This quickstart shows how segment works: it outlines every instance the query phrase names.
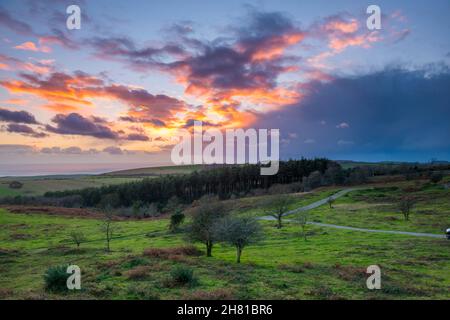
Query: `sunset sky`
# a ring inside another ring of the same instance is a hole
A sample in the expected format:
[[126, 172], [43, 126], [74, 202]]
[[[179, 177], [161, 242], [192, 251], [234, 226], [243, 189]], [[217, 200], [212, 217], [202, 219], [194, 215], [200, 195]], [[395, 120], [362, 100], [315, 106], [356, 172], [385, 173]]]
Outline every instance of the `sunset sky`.
[[[0, 175], [78, 172], [100, 172], [114, 169], [171, 164], [169, 156], [177, 130], [191, 127], [194, 120], [202, 120], [205, 126], [220, 128], [279, 128], [281, 135], [281, 157], [324, 156], [334, 159], [427, 161], [432, 158], [450, 160], [450, 1], [427, 1], [214, 1], [210, 0], [122, 1], [55, 1], [2, 0], [0, 4]], [[82, 13], [81, 30], [66, 29], [66, 7], [72, 4], [79, 5]], [[382, 30], [368, 30], [366, 9], [371, 3], [380, 6], [382, 14]]]

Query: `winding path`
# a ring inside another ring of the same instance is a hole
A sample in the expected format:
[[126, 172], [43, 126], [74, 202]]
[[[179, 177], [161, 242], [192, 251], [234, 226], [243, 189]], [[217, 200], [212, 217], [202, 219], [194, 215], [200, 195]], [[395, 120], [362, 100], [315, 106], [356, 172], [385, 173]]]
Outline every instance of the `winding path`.
[[[447, 237], [444, 235], [425, 233], [412, 232], [400, 231], [384, 230], [374, 229], [369, 229], [338, 225], [315, 222], [308, 222], [307, 224], [338, 229], [357, 231], [365, 232], [380, 233], [392, 234], [405, 235], [419, 237], [443, 238]], [[312, 203], [306, 206], [300, 207], [287, 212], [283, 216], [291, 215], [296, 213], [308, 211], [314, 209], [327, 203], [329, 199], [337, 199], [341, 197], [350, 192], [360, 189], [361, 188], [347, 188], [336, 193], [330, 196]], [[257, 218], [260, 220], [264, 220], [271, 221], [276, 220], [273, 216], [263, 216]], [[286, 219], [283, 221], [294, 221], [291, 219]]]

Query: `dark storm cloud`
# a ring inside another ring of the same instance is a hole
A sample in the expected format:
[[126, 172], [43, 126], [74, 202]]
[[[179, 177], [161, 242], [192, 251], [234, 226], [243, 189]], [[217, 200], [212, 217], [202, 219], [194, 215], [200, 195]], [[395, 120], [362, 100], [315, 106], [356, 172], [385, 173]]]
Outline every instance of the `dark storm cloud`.
[[38, 132], [36, 131], [31, 127], [30, 126], [16, 123], [10, 123], [5, 128], [7, 132], [12, 133], [18, 133], [27, 136], [37, 138], [43, 138], [47, 136], [49, 136], [48, 135], [42, 132]]
[[[322, 155], [365, 154], [363, 155], [396, 153], [398, 155], [410, 153], [431, 154], [435, 153], [444, 154], [450, 150], [450, 71], [448, 67], [435, 65], [420, 70], [410, 71], [399, 68], [393, 68], [370, 74], [355, 77], [339, 78], [327, 83], [311, 83], [308, 88], [308, 95], [297, 105], [289, 106], [280, 111], [272, 112], [261, 116], [258, 126], [269, 128], [281, 128], [282, 133], [296, 133], [299, 138], [291, 141], [284, 151], [285, 155], [292, 156], [302, 154], [311, 156]], [[304, 143], [313, 140], [317, 143]], [[342, 123], [347, 123], [344, 129]]]
[[12, 111], [5, 109], [0, 108], [0, 121], [13, 122], [17, 123], [34, 124], [38, 124], [38, 123], [35, 118], [31, 113], [24, 111]]
[[126, 140], [133, 141], [148, 141], [150, 140], [149, 137], [144, 134], [136, 133], [131, 133], [126, 136]]
[[126, 134], [122, 131], [115, 131], [110, 128], [108, 123], [105, 119], [93, 116], [88, 118], [76, 113], [72, 113], [67, 115], [61, 114], [56, 115], [52, 120], [55, 126], [47, 125], [45, 127], [48, 132], [65, 135], [76, 135], [89, 136], [101, 139], [109, 139], [135, 141], [150, 141], [149, 137], [142, 133], [132, 133]]
[[115, 139], [119, 138], [119, 135], [101, 122], [97, 122], [93, 119], [86, 118], [76, 113], [72, 113], [67, 115], [59, 114], [55, 116], [52, 120], [56, 125], [56, 126], [47, 125], [46, 128], [49, 132], [66, 135], [77, 135], [90, 136], [102, 139]]
[[123, 116], [118, 118], [121, 121], [135, 123], [147, 123], [152, 124], [157, 127], [163, 127], [166, 125], [162, 120], [156, 119], [141, 118], [128, 116]]
[[[130, 105], [130, 109], [129, 112], [131, 119], [148, 119], [149, 117], [164, 118], [169, 117], [174, 113], [184, 110], [188, 106], [182, 101], [162, 94], [154, 95], [143, 89], [135, 89], [120, 85], [114, 85], [103, 88], [103, 94], [116, 98]], [[138, 121], [143, 123], [143, 120]]]
[[110, 153], [108, 154], [115, 155], [122, 155], [124, 153], [122, 149], [118, 147], [110, 146], [111, 147], [107, 147], [103, 149], [103, 152]]
[[130, 39], [126, 37], [105, 38], [98, 37], [87, 40], [87, 42], [94, 50], [96, 56], [103, 58], [118, 58], [127, 59], [135, 67], [139, 69], [147, 66], [156, 66], [160, 64], [159, 59], [168, 55], [180, 55], [184, 53], [184, 49], [180, 46], [173, 43], [169, 43], [161, 47], [148, 47], [140, 48]]
[[156, 68], [179, 75], [182, 74], [189, 89], [201, 88], [205, 86], [220, 90], [235, 89], [269, 89], [276, 86], [276, 78], [287, 69], [285, 64], [293, 61], [294, 57], [281, 56], [282, 51], [288, 47], [297, 43], [303, 38], [303, 33], [286, 14], [275, 12], [260, 12], [252, 9], [242, 25], [228, 27], [233, 37], [227, 39], [219, 38], [209, 41], [195, 39], [191, 34], [193, 33], [191, 25], [187, 24], [171, 26], [170, 32], [177, 34], [179, 41], [175, 44], [169, 42], [159, 47], [145, 47], [141, 48], [128, 37], [102, 38], [98, 37], [88, 41], [97, 56], [107, 59], [119, 59], [137, 70], [146, 71]]
[[191, 87], [201, 87], [206, 84], [217, 90], [238, 89], [269, 89], [275, 87], [277, 77], [286, 70], [285, 62], [293, 62], [294, 57], [281, 56], [282, 52], [288, 47], [297, 43], [303, 38], [303, 33], [287, 15], [277, 12], [267, 12], [251, 11], [244, 26], [230, 27], [233, 34], [233, 40], [225, 39], [218, 39], [209, 43], [205, 43], [201, 51], [184, 59], [171, 64], [168, 68], [176, 72], [185, 72], [187, 85]]

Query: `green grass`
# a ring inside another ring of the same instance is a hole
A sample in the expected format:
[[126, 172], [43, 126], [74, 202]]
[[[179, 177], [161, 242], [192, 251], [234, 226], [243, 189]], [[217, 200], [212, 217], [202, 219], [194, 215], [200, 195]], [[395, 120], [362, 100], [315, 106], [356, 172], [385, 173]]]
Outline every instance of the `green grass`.
[[[276, 229], [273, 222], [262, 222], [265, 234], [264, 241], [244, 249], [241, 265], [235, 264], [235, 248], [218, 245], [214, 247], [212, 259], [201, 256], [171, 255], [160, 257], [142, 255], [146, 248], [172, 248], [187, 244], [182, 233], [173, 234], [168, 232], [168, 219], [115, 222], [119, 230], [111, 244], [112, 252], [106, 253], [99, 220], [35, 214], [13, 214], [0, 209], [0, 298], [101, 299], [208, 299], [225, 298], [248, 299], [449, 299], [450, 273], [450, 241], [446, 240], [340, 230], [311, 226], [307, 227], [308, 241], [304, 241], [299, 226], [287, 222], [282, 229]], [[396, 229], [438, 233], [440, 226], [449, 222], [448, 191], [434, 185], [422, 184], [412, 193], [421, 198], [410, 222], [388, 219], [392, 216], [402, 218], [389, 207], [402, 193], [401, 188], [414, 186], [416, 182], [406, 182], [379, 188], [354, 192], [336, 202], [335, 209], [329, 210], [326, 205], [311, 212], [311, 216], [324, 222], [392, 230]], [[77, 264], [82, 270], [82, 292], [63, 294], [46, 293], [44, 289], [43, 276], [48, 267], [63, 264]], [[169, 275], [176, 265], [191, 268], [197, 281], [190, 285], [174, 285]], [[380, 265], [382, 273], [382, 289], [373, 291], [366, 288], [366, 268], [373, 264]], [[235, 213], [257, 215], [263, 212], [251, 208], [264, 198], [258, 197], [235, 200], [238, 207]], [[305, 205], [334, 193], [338, 189], [328, 188], [313, 193], [298, 195], [298, 205]], [[71, 230], [82, 230], [88, 239], [78, 252], [67, 237]], [[198, 249], [203, 250], [201, 245], [197, 244]]]
[[[234, 213], [239, 214], [258, 217], [259, 216], [265, 216], [270, 214], [270, 211], [268, 211], [263, 208], [264, 202], [267, 198], [273, 197], [277, 197], [277, 195], [262, 195], [264, 196], [246, 197], [235, 200], [224, 201], [225, 203], [229, 202], [233, 202]], [[288, 210], [292, 210], [299, 207], [305, 206], [319, 200], [329, 196], [343, 189], [342, 187], [327, 187], [325, 188], [320, 188], [313, 192], [298, 193], [292, 194], [295, 200], [288, 208]]]
[[[426, 182], [422, 182], [418, 184], [414, 182], [402, 182], [391, 186], [375, 187], [372, 189], [360, 190], [352, 192], [336, 200], [331, 210], [327, 204], [308, 212], [310, 221], [364, 228], [375, 229], [394, 230], [443, 234], [446, 228], [450, 227], [450, 190], [442, 188], [442, 185], [434, 185]], [[415, 197], [417, 201], [413, 208], [409, 221], [406, 221], [398, 208], [398, 203], [402, 196], [407, 195]]]
[[[136, 181], [146, 178], [150, 178], [163, 175], [176, 174], [188, 174], [196, 170], [202, 170], [202, 166], [198, 165], [187, 165], [185, 166], [168, 166], [149, 168], [143, 168], [119, 171], [98, 175], [81, 175], [26, 177], [4, 177], [0, 178], [0, 197], [9, 196], [26, 195], [33, 196], [42, 195], [46, 192], [53, 191], [74, 190], [92, 187], [98, 187], [119, 184]], [[19, 189], [10, 189], [8, 184], [12, 181], [18, 181], [23, 183], [23, 187]]]
[[0, 184], [0, 197], [11, 196], [16, 196], [21, 194], [21, 192], [17, 189], [12, 189], [6, 184]]
[[141, 168], [126, 170], [117, 171], [104, 174], [104, 176], [155, 176], [171, 174], [188, 174], [193, 172], [197, 170], [202, 170], [203, 166], [201, 165], [180, 165], [176, 166], [167, 166], [155, 167]]
[[[72, 190], [93, 187], [99, 187], [109, 185], [125, 183], [140, 180], [138, 177], [121, 177], [99, 176], [91, 176], [56, 177], [49, 176], [47, 177], [10, 177], [0, 178], [0, 197], [6, 196], [27, 195], [42, 195], [46, 192], [51, 191]], [[23, 183], [23, 187], [19, 189], [11, 189], [8, 185], [10, 181], [18, 181]]]

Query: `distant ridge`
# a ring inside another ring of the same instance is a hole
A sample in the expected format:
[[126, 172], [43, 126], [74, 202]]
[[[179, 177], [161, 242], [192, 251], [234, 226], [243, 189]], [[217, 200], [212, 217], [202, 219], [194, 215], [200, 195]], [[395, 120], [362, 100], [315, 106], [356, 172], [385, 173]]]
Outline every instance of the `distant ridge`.
[[147, 167], [126, 170], [120, 170], [102, 174], [102, 176], [128, 176], [126, 177], [135, 176], [141, 176], [139, 177], [148, 176], [156, 176], [172, 174], [187, 174], [196, 171], [203, 170], [205, 166], [201, 165], [181, 165], [177, 166], [176, 165], [172, 166]]

